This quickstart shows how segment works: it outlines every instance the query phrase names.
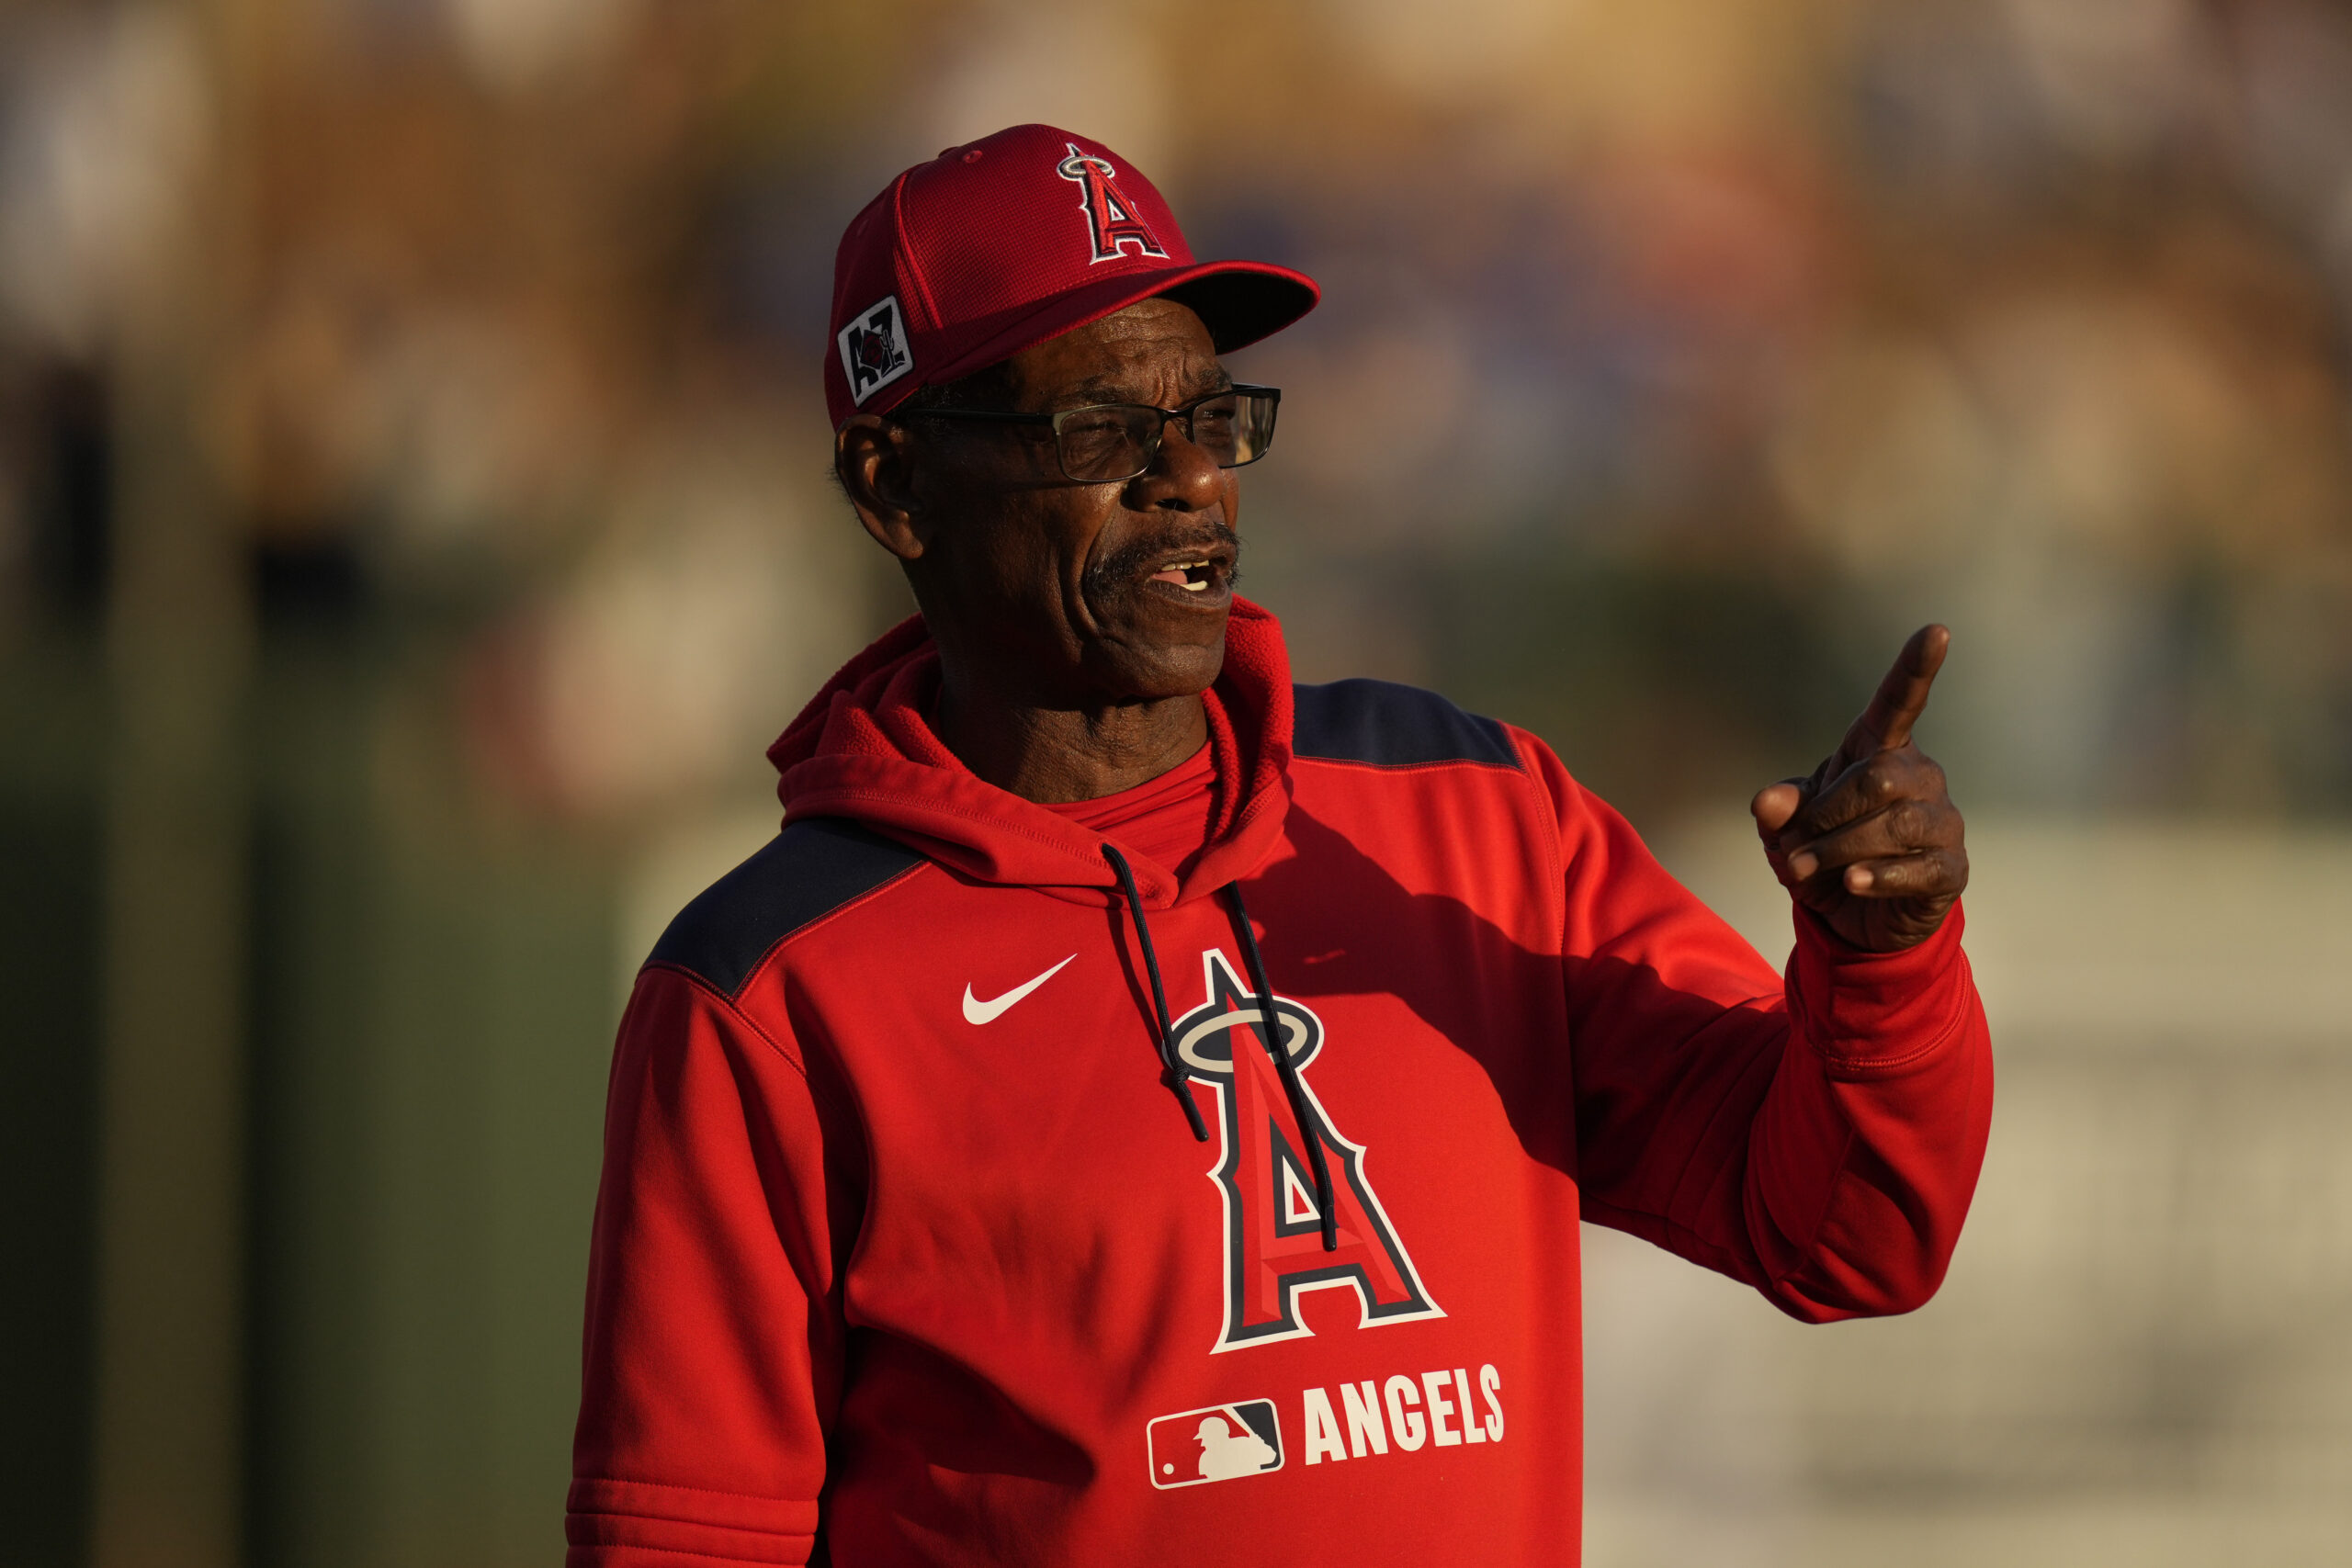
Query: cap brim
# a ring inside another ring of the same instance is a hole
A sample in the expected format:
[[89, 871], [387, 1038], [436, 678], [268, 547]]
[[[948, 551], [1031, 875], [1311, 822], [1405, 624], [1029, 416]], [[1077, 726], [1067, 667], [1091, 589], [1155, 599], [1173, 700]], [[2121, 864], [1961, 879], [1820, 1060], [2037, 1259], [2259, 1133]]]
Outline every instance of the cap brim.
[[[1192, 308], [1209, 330], [1215, 350], [1222, 355], [1262, 339], [1303, 318], [1319, 300], [1319, 288], [1306, 275], [1272, 264], [1228, 260], [1120, 275], [1058, 296], [993, 326], [972, 348], [922, 378], [922, 386], [951, 382], [996, 364], [1029, 347], [1102, 318], [1146, 299], [1166, 296]], [[869, 402], [865, 412], [882, 412], [917, 390], [910, 387], [886, 404]]]

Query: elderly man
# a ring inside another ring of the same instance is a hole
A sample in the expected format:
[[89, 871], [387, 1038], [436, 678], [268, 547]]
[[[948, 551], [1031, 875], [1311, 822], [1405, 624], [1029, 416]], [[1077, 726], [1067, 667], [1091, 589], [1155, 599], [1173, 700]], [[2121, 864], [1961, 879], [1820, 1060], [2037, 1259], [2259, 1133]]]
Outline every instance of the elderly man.
[[1280, 394], [1231, 380], [1218, 356], [1297, 319], [1317, 298], [1306, 277], [1261, 263], [1193, 263], [1167, 207], [1136, 170], [1086, 138], [1025, 125], [908, 170], [854, 220], [840, 249], [828, 380], [840, 480], [866, 531], [902, 564], [922, 611], [848, 663], [776, 742], [783, 831], [677, 917], [639, 979], [614, 1063], [569, 1532], [574, 1564], [1566, 1563], [1577, 1557], [1581, 1457], [1578, 1219], [1617, 1226], [1742, 1280], [1807, 1322], [1916, 1308], [1938, 1287], [1973, 1190], [1990, 1117], [1988, 1035], [1959, 944], [1962, 832], [1939, 770], [1908, 742], [1946, 639], [1923, 630], [1835, 754], [1754, 800], [1765, 856], [1797, 906], [1785, 980], [1657, 866], [1634, 834], [1531, 736], [1413, 689], [1362, 680], [1295, 687], [1275, 619], [1234, 595], [1239, 469], [1268, 451]]

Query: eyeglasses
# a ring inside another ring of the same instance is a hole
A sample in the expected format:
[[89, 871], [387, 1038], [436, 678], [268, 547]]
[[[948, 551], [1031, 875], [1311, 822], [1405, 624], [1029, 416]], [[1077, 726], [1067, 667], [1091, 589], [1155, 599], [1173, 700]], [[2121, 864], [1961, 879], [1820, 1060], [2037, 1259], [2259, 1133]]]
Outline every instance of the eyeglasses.
[[1186, 439], [1208, 453], [1222, 468], [1237, 468], [1259, 460], [1271, 446], [1281, 392], [1277, 388], [1238, 384], [1172, 409], [1129, 403], [1095, 404], [1050, 413], [950, 409], [901, 409], [894, 416], [1051, 427], [1063, 476], [1077, 483], [1120, 482], [1145, 473], [1155, 461], [1170, 421], [1182, 424]]

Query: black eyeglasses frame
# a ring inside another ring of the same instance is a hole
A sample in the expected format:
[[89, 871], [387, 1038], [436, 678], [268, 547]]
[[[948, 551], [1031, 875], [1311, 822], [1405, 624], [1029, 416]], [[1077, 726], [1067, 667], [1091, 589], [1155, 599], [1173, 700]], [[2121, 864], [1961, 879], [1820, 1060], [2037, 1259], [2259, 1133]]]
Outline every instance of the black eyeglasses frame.
[[[1238, 382], [1202, 395], [1174, 409], [1138, 403], [1100, 403], [1048, 412], [931, 408], [893, 410], [888, 417], [894, 419], [941, 419], [961, 422], [1050, 427], [1055, 433], [1057, 459], [1065, 479], [1073, 484], [1124, 483], [1149, 470], [1163, 444], [1168, 422], [1182, 420], [1186, 440], [1193, 440], [1192, 418], [1198, 407], [1221, 398], [1238, 395], [1267, 399], [1270, 404], [1263, 440], [1252, 455], [1235, 463], [1220, 463], [1219, 468], [1238, 468], [1256, 462], [1271, 449], [1282, 393], [1280, 388]], [[1064, 422], [1080, 415], [1108, 410], [1145, 411], [1160, 416], [1159, 424], [1142, 452], [1139, 465], [1127, 474], [1083, 479], [1069, 472], [1062, 434]]]

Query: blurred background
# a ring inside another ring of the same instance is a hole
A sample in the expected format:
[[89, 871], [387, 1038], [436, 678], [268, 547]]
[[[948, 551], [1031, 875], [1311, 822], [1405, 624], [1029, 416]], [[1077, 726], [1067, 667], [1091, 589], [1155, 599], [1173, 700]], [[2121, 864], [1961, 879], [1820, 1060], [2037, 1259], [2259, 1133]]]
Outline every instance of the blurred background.
[[1454, 0], [1091, 1], [11, 0], [0, 6], [0, 1559], [35, 1568], [489, 1568], [556, 1557], [605, 1058], [628, 976], [673, 908], [774, 830], [764, 746], [826, 673], [909, 604], [831, 488], [819, 374], [834, 241], [897, 169], [1006, 123], [1045, 118], [1106, 139], [1162, 185], [1199, 252], [1284, 261], [1322, 280], [1324, 307], [1235, 368], [1288, 389], [1280, 448], [1248, 478], [1246, 591], [1284, 617], [1300, 676], [1407, 679], [1535, 728], [1775, 957], [1787, 917], [1741, 826], [1752, 788], [1815, 763], [1913, 625], [1945, 618], [1957, 641], [1922, 733], [1973, 820], [1972, 941], [1996, 1022], [2002, 1103], [1980, 1201], [1944, 1295], [1909, 1320], [1802, 1330], [1729, 1283], [1591, 1232], [1591, 1564], [2346, 1562], [2352, 1535], [2352, 8], [2324, 0]]

